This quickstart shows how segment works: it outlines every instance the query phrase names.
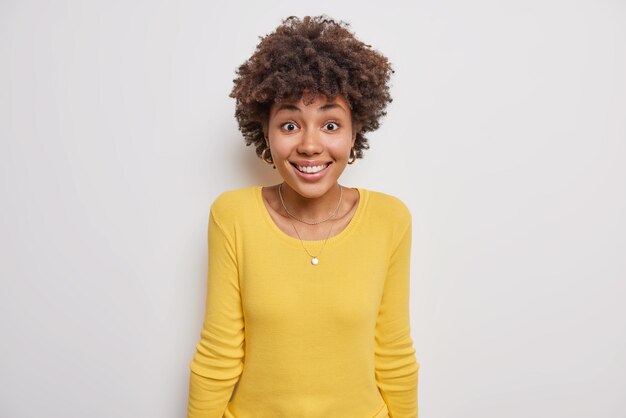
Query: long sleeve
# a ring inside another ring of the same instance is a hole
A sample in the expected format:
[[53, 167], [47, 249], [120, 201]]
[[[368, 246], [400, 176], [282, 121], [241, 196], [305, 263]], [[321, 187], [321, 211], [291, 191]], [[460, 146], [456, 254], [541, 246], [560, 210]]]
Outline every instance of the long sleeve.
[[384, 400], [388, 407], [390, 418], [417, 418], [418, 412], [417, 392], [419, 363], [417, 362], [410, 330], [410, 313], [409, 309], [410, 295], [410, 283], [411, 223], [409, 213], [408, 218], [408, 224], [391, 256], [388, 272], [385, 282], [380, 308], [376, 324], [375, 353], [375, 372], [378, 387]]
[[199, 342], [196, 346], [196, 351], [190, 366], [188, 409], [188, 418], [222, 418], [234, 389], [243, 369], [244, 345], [244, 322], [234, 241], [219, 224], [212, 207], [208, 227], [208, 267], [205, 317]]

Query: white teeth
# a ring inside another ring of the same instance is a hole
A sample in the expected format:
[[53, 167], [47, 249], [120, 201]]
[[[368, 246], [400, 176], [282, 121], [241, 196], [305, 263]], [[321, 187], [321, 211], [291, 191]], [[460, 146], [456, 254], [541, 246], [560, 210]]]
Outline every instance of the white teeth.
[[325, 165], [311, 166], [304, 166], [296, 165], [297, 169], [302, 172], [309, 173], [316, 173], [322, 170], [328, 166], [330, 164], [323, 164]]

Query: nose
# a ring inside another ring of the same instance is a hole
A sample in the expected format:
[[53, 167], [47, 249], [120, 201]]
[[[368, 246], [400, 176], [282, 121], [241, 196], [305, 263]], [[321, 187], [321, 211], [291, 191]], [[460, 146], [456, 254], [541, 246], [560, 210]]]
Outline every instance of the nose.
[[301, 139], [298, 145], [297, 149], [298, 153], [306, 155], [313, 155], [318, 154], [322, 151], [323, 147], [323, 141], [322, 143], [321, 133], [313, 129], [304, 129], [302, 132]]

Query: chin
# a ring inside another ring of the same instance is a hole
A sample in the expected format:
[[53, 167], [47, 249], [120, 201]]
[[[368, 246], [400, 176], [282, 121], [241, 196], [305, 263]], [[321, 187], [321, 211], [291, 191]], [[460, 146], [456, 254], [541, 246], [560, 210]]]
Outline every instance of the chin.
[[311, 183], [309, 184], [300, 182], [296, 180], [297, 181], [284, 181], [287, 185], [304, 198], [313, 199], [321, 197], [331, 190], [336, 186], [337, 180], [330, 182], [326, 182], [318, 184]]

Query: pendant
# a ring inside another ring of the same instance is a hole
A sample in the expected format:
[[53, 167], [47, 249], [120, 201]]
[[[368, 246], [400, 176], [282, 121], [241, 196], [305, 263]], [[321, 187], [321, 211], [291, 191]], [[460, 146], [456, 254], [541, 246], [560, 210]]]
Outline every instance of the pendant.
[[316, 265], [320, 262], [319, 261], [317, 257], [313, 257], [311, 260], [311, 264]]

